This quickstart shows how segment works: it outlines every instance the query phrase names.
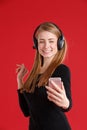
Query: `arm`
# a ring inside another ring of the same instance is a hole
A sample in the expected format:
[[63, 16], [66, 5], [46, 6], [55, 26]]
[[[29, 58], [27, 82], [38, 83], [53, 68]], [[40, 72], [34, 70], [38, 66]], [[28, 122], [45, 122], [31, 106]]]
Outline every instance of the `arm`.
[[17, 89], [18, 94], [18, 98], [20, 107], [25, 117], [26, 115], [26, 117], [29, 116], [29, 108], [27, 102], [25, 98], [24, 92], [21, 92], [21, 90], [23, 87], [23, 83], [24, 85], [23, 80], [23, 79], [26, 73], [27, 73], [27, 69], [25, 68], [24, 64], [20, 65], [16, 65], [19, 67], [16, 69], [17, 74], [17, 78], [18, 90]]
[[49, 100], [53, 102], [58, 106], [61, 107], [62, 111], [65, 111], [63, 112], [68, 111], [69, 111], [72, 105], [71, 94], [71, 87], [70, 83], [71, 85], [70, 80], [70, 71], [68, 67], [64, 65], [60, 65], [55, 71], [52, 76], [55, 77], [61, 77], [62, 82], [61, 83], [61, 88], [56, 84], [54, 84], [56, 83], [51, 81], [51, 82], [53, 86], [54, 87], [46, 87], [48, 91], [47, 90], [48, 98]]
[[70, 110], [72, 106], [72, 102], [71, 93], [71, 75], [70, 70], [67, 66], [63, 65], [63, 67], [61, 67], [60, 75], [64, 85], [65, 93], [66, 91], [66, 96], [69, 101], [69, 106], [65, 109], [61, 109], [65, 112], [66, 112]]
[[29, 110], [29, 108], [26, 100], [23, 93], [21, 93], [19, 89], [17, 90], [18, 96], [19, 104], [22, 111], [25, 117], [28, 117], [30, 115]]

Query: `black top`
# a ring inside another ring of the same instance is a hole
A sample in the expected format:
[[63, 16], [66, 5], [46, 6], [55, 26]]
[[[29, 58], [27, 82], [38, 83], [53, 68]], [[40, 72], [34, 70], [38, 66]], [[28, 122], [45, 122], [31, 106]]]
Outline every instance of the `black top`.
[[46, 88], [43, 86], [39, 88], [37, 87], [35, 88], [35, 92], [33, 93], [28, 93], [25, 91], [22, 93], [20, 93], [20, 90], [16, 90], [18, 91], [19, 103], [21, 109], [25, 116], [30, 116], [29, 130], [71, 130], [70, 126], [66, 117], [64, 113], [65, 112], [69, 111], [72, 105], [71, 95], [70, 78], [70, 71], [68, 67], [66, 65], [62, 64], [55, 69], [55, 70], [51, 77], [61, 77], [62, 80], [64, 85], [67, 97], [69, 99], [70, 103], [69, 107], [66, 109], [61, 108], [56, 105], [52, 102], [47, 99], [47, 97]]

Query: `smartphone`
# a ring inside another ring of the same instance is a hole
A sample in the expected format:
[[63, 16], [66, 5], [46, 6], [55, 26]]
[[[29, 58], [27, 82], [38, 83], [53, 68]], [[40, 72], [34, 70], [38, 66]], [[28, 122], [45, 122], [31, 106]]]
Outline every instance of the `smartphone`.
[[59, 77], [53, 77], [49, 78], [49, 85], [48, 83], [49, 87], [52, 87], [53, 89], [53, 86], [51, 82], [52, 81], [56, 83], [54, 84], [56, 84], [61, 88], [62, 83], [61, 82], [61, 78]]

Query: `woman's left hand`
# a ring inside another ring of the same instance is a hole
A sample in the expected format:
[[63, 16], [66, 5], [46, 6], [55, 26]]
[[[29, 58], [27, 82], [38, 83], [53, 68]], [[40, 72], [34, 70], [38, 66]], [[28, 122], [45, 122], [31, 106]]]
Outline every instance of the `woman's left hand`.
[[58, 106], [64, 108], [62, 109], [67, 109], [69, 106], [69, 101], [66, 95], [65, 89], [62, 81], [61, 84], [61, 89], [55, 82], [51, 81], [51, 83], [53, 87], [47, 86], [46, 85], [47, 92], [47, 96], [48, 94], [47, 98]]

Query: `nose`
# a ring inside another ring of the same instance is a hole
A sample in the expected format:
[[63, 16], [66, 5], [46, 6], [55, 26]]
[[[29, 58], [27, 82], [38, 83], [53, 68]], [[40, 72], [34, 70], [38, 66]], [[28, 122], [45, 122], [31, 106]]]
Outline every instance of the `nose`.
[[44, 48], [49, 48], [49, 42], [47, 40], [44, 45]]

